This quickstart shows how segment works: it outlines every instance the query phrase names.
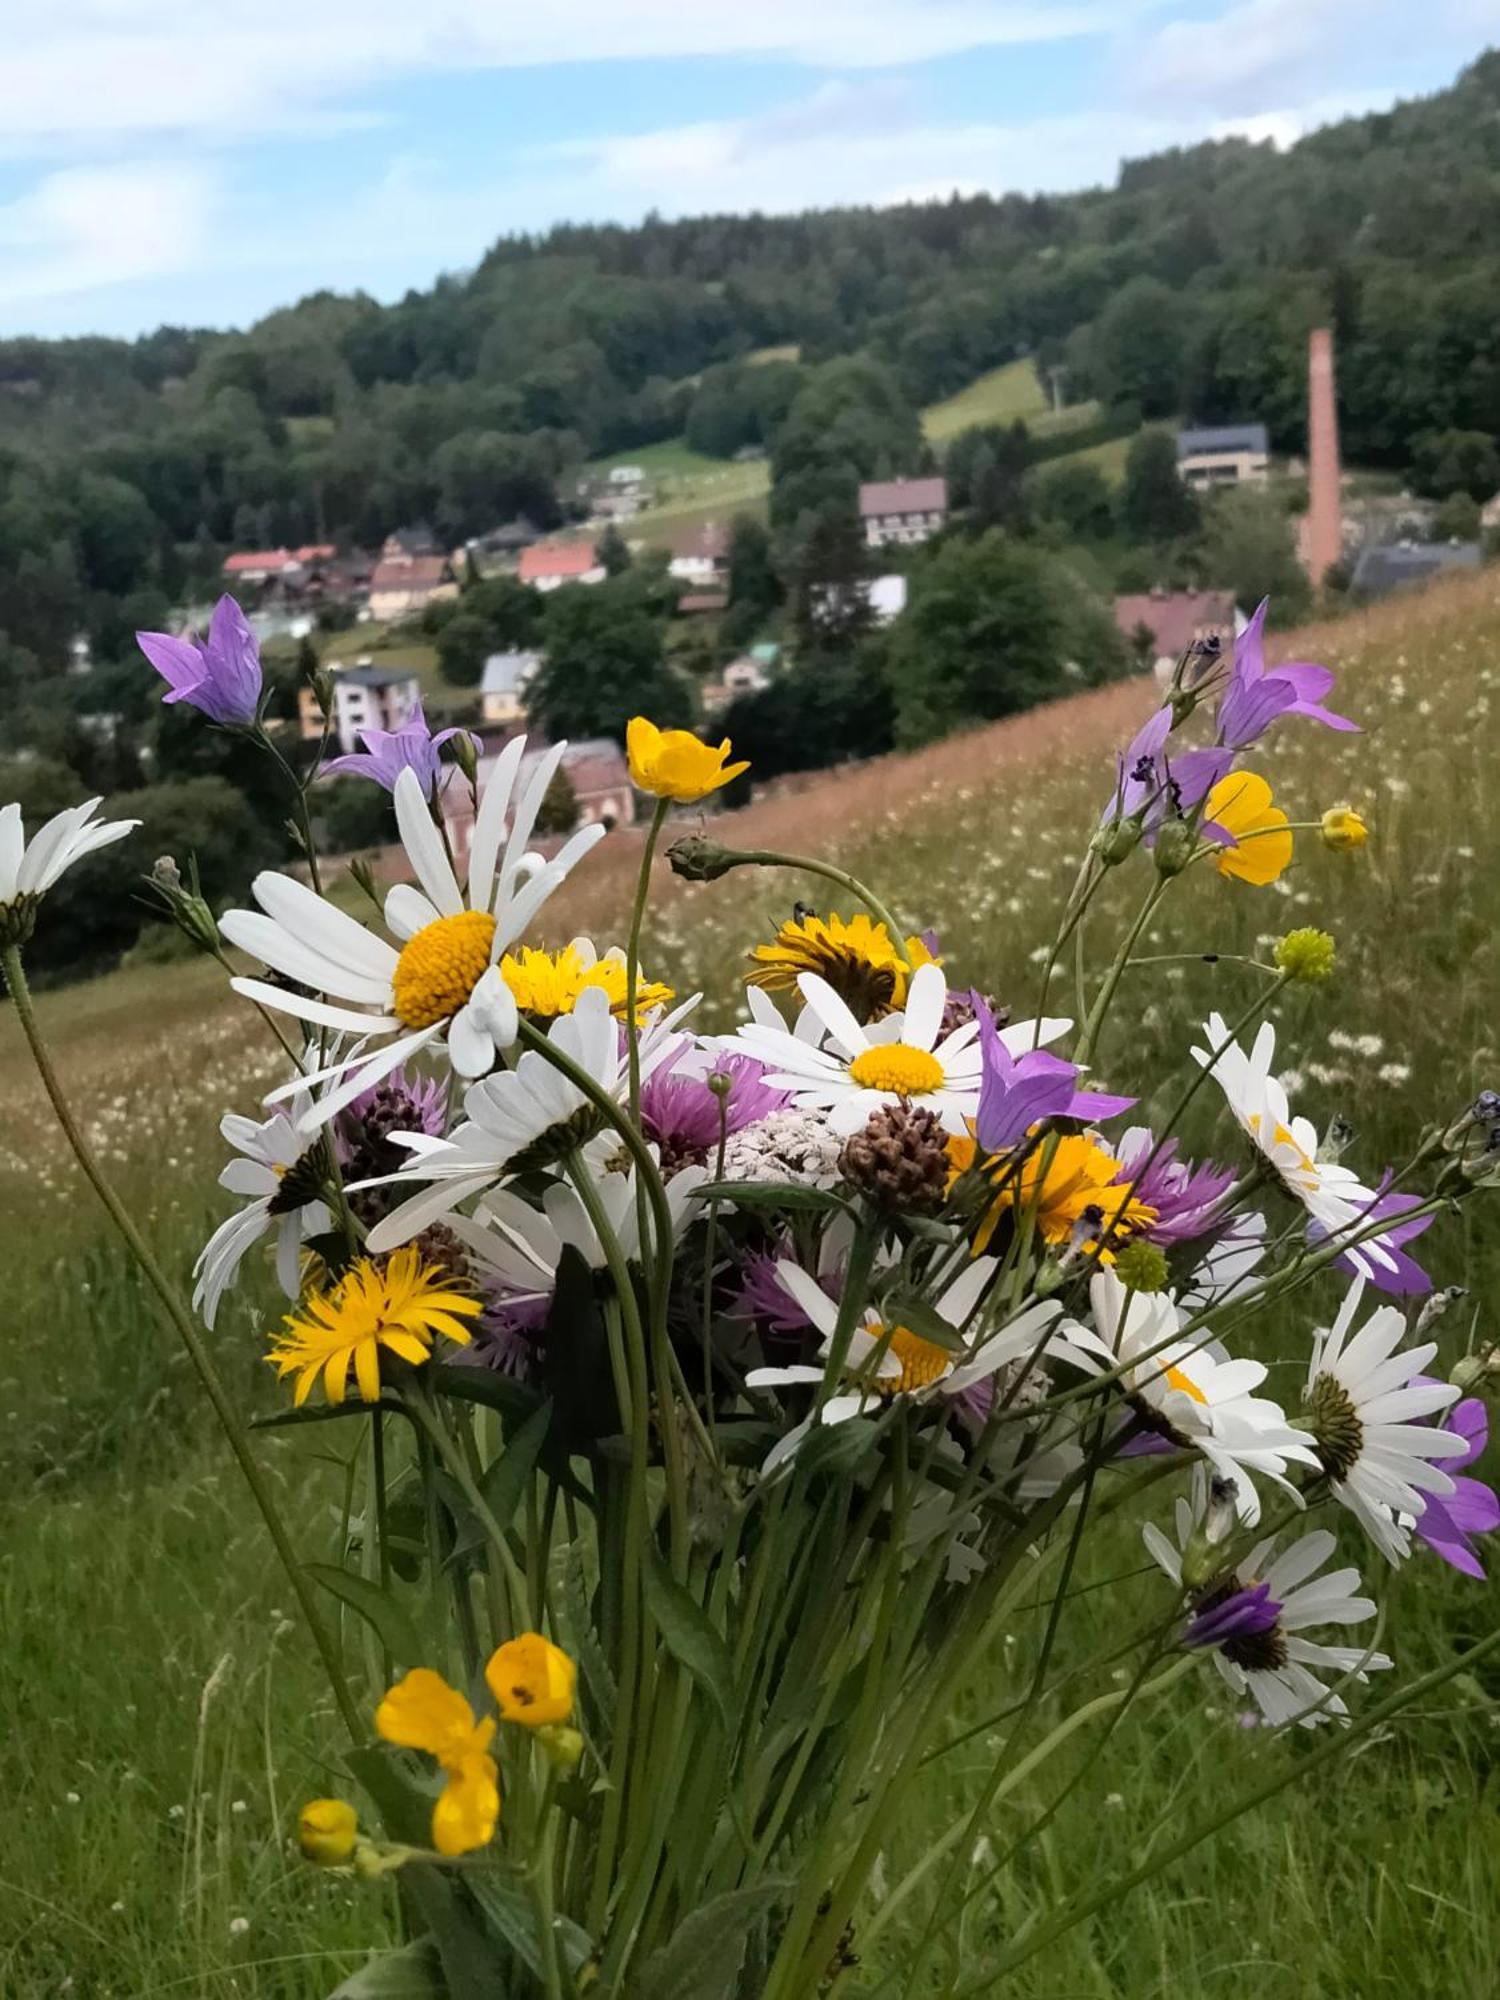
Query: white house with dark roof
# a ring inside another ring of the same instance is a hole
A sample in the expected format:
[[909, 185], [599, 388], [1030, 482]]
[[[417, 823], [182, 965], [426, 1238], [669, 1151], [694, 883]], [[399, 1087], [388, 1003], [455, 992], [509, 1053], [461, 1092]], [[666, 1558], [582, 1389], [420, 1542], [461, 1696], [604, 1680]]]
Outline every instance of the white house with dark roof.
[[482, 718], [485, 724], [504, 725], [519, 721], [523, 714], [525, 689], [541, 665], [541, 653], [534, 651], [506, 651], [489, 655], [485, 662], [480, 687]]
[[[408, 669], [382, 669], [369, 664], [345, 668], [329, 662], [333, 683], [333, 733], [345, 754], [359, 749], [358, 731], [371, 728], [388, 732], [398, 730], [410, 717], [421, 696], [420, 676]], [[303, 738], [318, 738], [323, 731], [323, 714], [312, 688], [304, 686], [299, 692], [299, 714]]]
[[948, 481], [939, 475], [919, 478], [866, 482], [859, 489], [859, 508], [868, 546], [877, 547], [893, 544], [914, 544], [924, 542], [944, 526], [948, 511]]
[[1234, 485], [1265, 483], [1269, 472], [1269, 446], [1266, 426], [1260, 422], [1238, 425], [1184, 429], [1177, 434], [1177, 455], [1179, 475], [1193, 490], [1208, 491]]

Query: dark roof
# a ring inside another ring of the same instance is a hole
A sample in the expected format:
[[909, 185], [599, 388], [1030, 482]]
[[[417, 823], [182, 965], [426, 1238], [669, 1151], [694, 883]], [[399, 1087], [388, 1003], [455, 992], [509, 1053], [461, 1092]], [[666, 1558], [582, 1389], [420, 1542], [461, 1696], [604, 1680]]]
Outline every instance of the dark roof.
[[1263, 455], [1268, 454], [1268, 432], [1263, 422], [1219, 427], [1190, 428], [1179, 431], [1177, 438], [1178, 459], [1206, 453], [1248, 452]]
[[710, 614], [722, 612], [728, 607], [728, 594], [723, 591], [707, 591], [685, 594], [679, 601], [677, 609], [681, 615]]
[[420, 678], [414, 669], [387, 669], [371, 667], [357, 667], [339, 671], [335, 676], [335, 686], [346, 684], [369, 688], [379, 688], [407, 683]]
[[879, 517], [917, 512], [946, 511], [948, 502], [947, 481], [939, 476], [863, 483], [859, 491], [859, 506], [862, 517]]
[[1417, 584], [1444, 570], [1478, 568], [1482, 554], [1478, 543], [1404, 543], [1363, 549], [1357, 559], [1351, 580], [1351, 591], [1375, 598]]
[[386, 539], [395, 545], [404, 555], [416, 557], [427, 556], [440, 552], [440, 545], [430, 528], [423, 525], [394, 530]]
[[538, 669], [541, 657], [539, 652], [516, 650], [495, 653], [487, 657], [484, 664], [480, 689], [481, 695], [493, 695], [518, 692]]

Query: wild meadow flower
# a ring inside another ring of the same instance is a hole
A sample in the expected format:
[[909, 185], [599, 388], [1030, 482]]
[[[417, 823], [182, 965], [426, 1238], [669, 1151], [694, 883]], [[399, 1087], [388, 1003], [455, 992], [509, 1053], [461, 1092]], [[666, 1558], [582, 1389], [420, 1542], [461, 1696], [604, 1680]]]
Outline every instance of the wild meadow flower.
[[1210, 747], [1169, 751], [1168, 746], [1173, 729], [1173, 711], [1168, 705], [1155, 710], [1122, 753], [1118, 755], [1115, 791], [1105, 811], [1104, 823], [1135, 827], [1149, 848], [1165, 824], [1195, 813], [1232, 764], [1233, 751]]
[[749, 954], [753, 965], [745, 975], [747, 984], [769, 991], [793, 990], [804, 971], [824, 978], [860, 1021], [876, 1021], [904, 1005], [910, 973], [922, 964], [935, 960], [935, 952], [922, 937], [910, 937], [899, 949], [885, 925], [861, 911], [852, 916], [800, 914], [782, 924], [771, 943], [756, 945]]
[[354, 1807], [337, 1797], [309, 1801], [300, 1811], [298, 1823], [298, 1844], [303, 1857], [319, 1866], [341, 1866], [352, 1858], [358, 1839], [358, 1815]]
[[1107, 1263], [1132, 1232], [1150, 1225], [1155, 1212], [1120, 1180], [1121, 1161], [1088, 1134], [1032, 1134], [1021, 1155], [986, 1156], [968, 1134], [952, 1138], [948, 1145], [952, 1184], [974, 1169], [995, 1188], [994, 1195], [982, 1212], [973, 1238], [976, 1252], [986, 1249], [1006, 1213], [1031, 1214], [1041, 1239], [1049, 1245], [1067, 1245]]
[[577, 1680], [577, 1667], [569, 1655], [539, 1633], [529, 1632], [502, 1644], [491, 1656], [485, 1667], [485, 1678], [499, 1708], [502, 1720], [536, 1730], [568, 1722], [572, 1714]]
[[0, 809], [0, 946], [27, 942], [31, 934], [39, 901], [77, 861], [127, 836], [140, 821], [96, 821], [93, 816], [103, 801], [97, 797], [54, 815], [26, 842], [20, 805], [12, 802]]
[[239, 604], [226, 593], [215, 606], [206, 640], [141, 630], [135, 634], [138, 646], [169, 687], [162, 700], [168, 705], [185, 701], [213, 721], [225, 726], [248, 726], [257, 720], [262, 695], [263, 679], [258, 643]]
[[719, 1055], [710, 1067], [685, 1067], [664, 1062], [647, 1080], [641, 1090], [641, 1128], [660, 1150], [664, 1163], [713, 1163], [720, 1141], [784, 1108], [790, 1101], [788, 1093], [765, 1083], [765, 1065], [748, 1056]]
[[382, 1263], [363, 1257], [332, 1287], [312, 1293], [297, 1312], [287, 1316], [267, 1358], [281, 1378], [296, 1374], [294, 1405], [301, 1408], [321, 1374], [326, 1400], [337, 1405], [346, 1399], [351, 1370], [362, 1401], [376, 1403], [381, 1395], [381, 1351], [415, 1367], [428, 1362], [435, 1342], [440, 1336], [462, 1346], [471, 1338], [465, 1321], [479, 1314], [479, 1300], [453, 1290], [445, 1273], [423, 1261], [416, 1249], [401, 1249]]
[[1462, 1475], [1484, 1452], [1488, 1442], [1488, 1412], [1483, 1400], [1468, 1397], [1448, 1410], [1444, 1428], [1465, 1441], [1465, 1453], [1449, 1460], [1446, 1467], [1454, 1483], [1451, 1495], [1426, 1494], [1424, 1509], [1414, 1522], [1416, 1536], [1439, 1558], [1466, 1575], [1483, 1580], [1485, 1573], [1473, 1545], [1473, 1537], [1500, 1529], [1500, 1498], [1482, 1481]]
[[500, 1812], [497, 1765], [488, 1748], [497, 1726], [493, 1716], [476, 1720], [471, 1703], [432, 1669], [413, 1668], [386, 1693], [375, 1714], [376, 1731], [385, 1741], [430, 1755], [437, 1761], [446, 1781], [433, 1809], [431, 1824], [432, 1845], [440, 1855], [458, 1856], [484, 1846], [492, 1839]]
[[1218, 707], [1217, 732], [1219, 744], [1238, 752], [1258, 740], [1281, 715], [1306, 717], [1338, 731], [1358, 731], [1358, 724], [1323, 707], [1323, 697], [1331, 690], [1335, 677], [1329, 668], [1308, 663], [1287, 663], [1268, 668], [1264, 655], [1264, 628], [1269, 599], [1262, 599], [1244, 632], [1236, 637], [1229, 679]]
[[1287, 815], [1273, 803], [1270, 785], [1254, 772], [1239, 771], [1220, 779], [1208, 794], [1205, 806], [1205, 818], [1231, 837], [1232, 845], [1221, 845], [1214, 862], [1220, 874], [1260, 886], [1278, 880], [1292, 860], [1294, 844]]
[[295, 1299], [301, 1287], [301, 1246], [307, 1238], [324, 1234], [332, 1227], [332, 1216], [323, 1196], [328, 1166], [321, 1142], [299, 1131], [291, 1114], [278, 1110], [262, 1122], [231, 1113], [221, 1120], [220, 1133], [239, 1155], [222, 1170], [218, 1185], [249, 1200], [214, 1231], [195, 1263], [194, 1305], [211, 1328], [224, 1293], [235, 1283], [243, 1258], [255, 1243], [274, 1231], [276, 1239], [275, 1274], [285, 1296]]
[[578, 830], [551, 862], [524, 851], [564, 746], [553, 746], [521, 791], [505, 831], [526, 741], [518, 736], [503, 750], [481, 798], [475, 822], [466, 887], [461, 891], [420, 782], [409, 768], [398, 774], [393, 796], [402, 842], [420, 887], [397, 883], [386, 896], [383, 915], [394, 943], [375, 935], [328, 898], [283, 873], [262, 872], [251, 886], [260, 911], [228, 911], [219, 926], [228, 941], [298, 985], [346, 1004], [336, 1004], [254, 978], [236, 978], [233, 989], [267, 1008], [362, 1038], [359, 1047], [303, 1082], [337, 1081], [299, 1121], [310, 1130], [428, 1045], [445, 1038], [453, 1067], [463, 1076], [482, 1075], [517, 1033], [517, 1007], [496, 962], [605, 831], [598, 824]]
[[433, 733], [426, 721], [420, 697], [398, 730], [361, 729], [357, 733], [364, 748], [332, 759], [322, 766], [323, 776], [342, 775], [366, 777], [392, 794], [403, 770], [412, 771], [425, 797], [432, 798], [446, 769], [438, 752], [451, 739], [468, 736], [477, 744], [469, 731], [454, 726]]
[[983, 1071], [973, 1134], [986, 1152], [1001, 1153], [1016, 1144], [1032, 1126], [1049, 1117], [1095, 1122], [1115, 1116], [1135, 1105], [1135, 1098], [1078, 1090], [1079, 1068], [1038, 1048], [1027, 1048], [1013, 1056], [987, 1005], [981, 1002], [978, 1010], [979, 1040]]
[[1217, 1208], [1235, 1181], [1234, 1170], [1207, 1163], [1196, 1166], [1179, 1158], [1179, 1141], [1174, 1138], [1158, 1142], [1149, 1127], [1132, 1127], [1114, 1144], [1120, 1163], [1116, 1179], [1132, 1187], [1138, 1200], [1154, 1212], [1151, 1221], [1140, 1224], [1137, 1232], [1144, 1241], [1168, 1247], [1202, 1236], [1223, 1219]]
[[692, 804], [718, 790], [749, 768], [748, 761], [726, 764], [732, 748], [727, 738], [714, 750], [689, 731], [678, 729], [661, 730], [647, 719], [638, 715], [627, 725], [627, 749], [631, 778], [638, 789], [660, 799]]
[[[600, 957], [591, 941], [580, 936], [556, 953], [525, 946], [503, 956], [498, 970], [521, 1013], [540, 1023], [572, 1011], [580, 994], [591, 987], [600, 987], [608, 997], [612, 1013], [623, 1020], [628, 1000], [626, 956], [618, 946]], [[676, 997], [671, 987], [638, 977], [635, 998], [637, 1019]]]
[[1351, 1338], [1352, 1325], [1364, 1297], [1364, 1280], [1354, 1280], [1332, 1326], [1315, 1334], [1304, 1399], [1304, 1423], [1315, 1439], [1319, 1461], [1335, 1499], [1348, 1508], [1388, 1560], [1396, 1564], [1410, 1553], [1410, 1537], [1399, 1516], [1421, 1516], [1428, 1496], [1446, 1499], [1455, 1492], [1454, 1481], [1433, 1461], [1468, 1458], [1470, 1440], [1425, 1422], [1458, 1399], [1457, 1387], [1421, 1376], [1438, 1349], [1432, 1340], [1401, 1349], [1408, 1328], [1405, 1316], [1397, 1307], [1379, 1306]]
[[1363, 848], [1368, 839], [1369, 829], [1364, 815], [1348, 804], [1342, 803], [1325, 810], [1320, 819], [1320, 836], [1325, 846], [1335, 852], [1352, 852]]

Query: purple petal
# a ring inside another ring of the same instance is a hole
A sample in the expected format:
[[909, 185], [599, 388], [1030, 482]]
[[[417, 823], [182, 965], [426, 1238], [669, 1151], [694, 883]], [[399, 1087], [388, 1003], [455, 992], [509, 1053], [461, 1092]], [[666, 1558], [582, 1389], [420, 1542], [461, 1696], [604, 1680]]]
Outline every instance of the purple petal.
[[1457, 1529], [1464, 1534], [1489, 1533], [1500, 1527], [1500, 1499], [1488, 1485], [1476, 1479], [1461, 1476], [1455, 1479], [1455, 1492], [1451, 1495], [1443, 1496], [1441, 1504]]
[[1139, 1101], [1135, 1098], [1094, 1092], [1078, 1092], [1073, 1095], [1066, 1116], [1090, 1122], [1107, 1120], [1131, 1108]]
[[200, 648], [191, 640], [161, 632], [139, 631], [135, 635], [138, 645], [149, 662], [168, 684], [170, 692], [162, 698], [169, 702], [184, 699], [201, 680], [205, 669]]

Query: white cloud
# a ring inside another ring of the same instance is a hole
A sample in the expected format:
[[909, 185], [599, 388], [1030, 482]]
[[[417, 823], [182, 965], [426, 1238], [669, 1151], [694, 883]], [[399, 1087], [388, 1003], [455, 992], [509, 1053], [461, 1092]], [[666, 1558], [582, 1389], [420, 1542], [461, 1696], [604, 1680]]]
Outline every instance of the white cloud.
[[10, 304], [57, 297], [184, 270], [200, 254], [209, 236], [211, 186], [205, 174], [175, 163], [66, 168], [46, 176], [24, 195], [0, 209], [0, 302]]

